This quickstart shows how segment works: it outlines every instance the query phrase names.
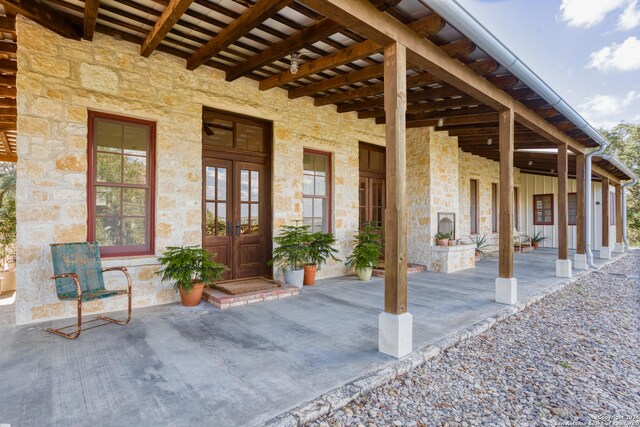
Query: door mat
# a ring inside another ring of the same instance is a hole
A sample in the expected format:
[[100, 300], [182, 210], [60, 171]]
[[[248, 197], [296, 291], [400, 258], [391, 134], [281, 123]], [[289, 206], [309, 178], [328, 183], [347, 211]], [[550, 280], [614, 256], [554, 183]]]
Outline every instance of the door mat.
[[282, 286], [275, 281], [260, 277], [257, 278], [241, 279], [229, 281], [215, 282], [211, 286], [229, 295], [237, 295], [274, 289]]

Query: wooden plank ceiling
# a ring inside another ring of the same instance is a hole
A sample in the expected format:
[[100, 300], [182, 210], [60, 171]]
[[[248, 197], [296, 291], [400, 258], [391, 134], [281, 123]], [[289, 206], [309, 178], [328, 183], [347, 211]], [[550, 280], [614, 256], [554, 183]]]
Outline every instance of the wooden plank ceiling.
[[[148, 56], [156, 50], [184, 58], [188, 69], [209, 66], [223, 71], [230, 82], [244, 76], [257, 80], [262, 91], [277, 87], [287, 90], [290, 98], [313, 97], [316, 106], [334, 104], [340, 113], [354, 112], [362, 119], [373, 118], [378, 123], [384, 123], [382, 47], [293, 0], [0, 0], [7, 10], [14, 9], [65, 37], [92, 39], [97, 32], [139, 44], [141, 55]], [[433, 126], [458, 137], [460, 148], [464, 151], [494, 160], [498, 158], [497, 112], [419, 68], [408, 65], [407, 127]], [[550, 105], [425, 6], [420, 4], [420, 10], [408, 12], [401, 0], [370, 0], [379, 10], [384, 11], [440, 47], [444, 51], [520, 101], [585, 147], [598, 145]], [[523, 126], [516, 125], [516, 150], [532, 148], [556, 148], [554, 144]], [[549, 162], [541, 162], [535, 153], [517, 152], [515, 166], [546, 174], [555, 169]], [[291, 55], [296, 53], [300, 56], [299, 72], [290, 73]]]
[[17, 160], [16, 151], [16, 120], [17, 116], [16, 103], [16, 77], [17, 67], [16, 54], [17, 50], [16, 37], [16, 27], [15, 16], [0, 16], [0, 161], [5, 161], [14, 162]]

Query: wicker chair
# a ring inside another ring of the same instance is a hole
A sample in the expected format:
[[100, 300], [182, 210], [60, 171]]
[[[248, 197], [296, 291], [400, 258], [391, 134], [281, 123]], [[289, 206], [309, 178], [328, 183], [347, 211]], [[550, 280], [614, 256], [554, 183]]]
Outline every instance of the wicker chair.
[[[85, 330], [111, 323], [126, 325], [131, 320], [132, 296], [131, 279], [125, 267], [114, 267], [102, 269], [99, 246], [96, 242], [83, 242], [79, 243], [52, 244], [51, 248], [54, 271], [54, 277], [58, 299], [62, 301], [77, 301], [77, 321], [75, 325], [70, 325], [57, 329], [47, 328], [47, 331], [69, 339], [76, 339], [82, 331], [82, 302], [128, 294], [128, 315], [126, 320], [118, 320], [108, 317], [100, 316], [86, 323], [90, 323], [101, 320], [106, 322], [83, 329]], [[107, 290], [104, 285], [103, 273], [117, 270], [123, 272], [126, 277], [128, 284], [127, 290]], [[75, 326], [75, 332], [66, 333], [62, 331]]]

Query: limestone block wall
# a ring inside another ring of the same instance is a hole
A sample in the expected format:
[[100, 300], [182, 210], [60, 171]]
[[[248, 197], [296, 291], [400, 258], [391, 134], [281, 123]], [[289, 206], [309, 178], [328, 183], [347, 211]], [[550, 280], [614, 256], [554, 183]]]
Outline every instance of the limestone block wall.
[[[156, 254], [160, 254], [167, 245], [201, 244], [201, 133], [202, 107], [206, 106], [273, 121], [273, 229], [302, 218], [302, 172], [303, 148], [308, 147], [332, 153], [334, 230], [339, 242], [341, 259], [347, 256], [352, 235], [358, 226], [358, 140], [384, 145], [384, 127], [374, 125], [372, 120], [358, 120], [355, 114], [337, 114], [332, 106], [316, 108], [309, 98], [289, 100], [284, 90], [259, 91], [257, 82], [245, 78], [228, 84], [220, 71], [205, 67], [192, 71], [186, 70], [184, 60], [158, 52], [145, 59], [139, 55], [139, 46], [100, 34], [91, 42], [66, 40], [18, 15], [17, 28], [19, 38], [17, 90], [18, 100], [17, 279], [16, 319], [19, 324], [72, 316], [74, 304], [58, 302], [52, 282], [48, 279], [52, 274], [49, 243], [86, 240], [87, 202], [86, 198], [87, 144], [87, 119], [88, 109], [156, 121], [157, 126], [156, 191]], [[104, 266], [128, 265], [134, 281], [134, 307], [174, 302], [177, 298], [169, 283], [161, 283], [154, 274], [157, 265], [155, 257], [104, 259]], [[86, 313], [122, 309], [126, 301], [122, 297], [93, 302], [85, 306]], [[319, 277], [335, 276], [346, 272], [341, 263], [323, 267]], [[108, 287], [124, 285], [114, 272]]]
[[412, 263], [424, 264], [430, 253], [429, 249], [433, 241], [431, 231], [430, 191], [430, 128], [413, 128], [407, 130], [407, 198], [408, 220], [407, 229], [409, 230], [407, 243], [408, 261]]
[[438, 229], [438, 213], [457, 213], [456, 218], [456, 238], [460, 238], [462, 235], [460, 231], [459, 199], [458, 195], [459, 191], [459, 182], [458, 178], [460, 169], [458, 158], [458, 145], [457, 138], [448, 136], [448, 132], [436, 132], [430, 127], [430, 154], [431, 158], [430, 181], [432, 185], [430, 209], [432, 220], [430, 226], [431, 232], [431, 236], [434, 237]]

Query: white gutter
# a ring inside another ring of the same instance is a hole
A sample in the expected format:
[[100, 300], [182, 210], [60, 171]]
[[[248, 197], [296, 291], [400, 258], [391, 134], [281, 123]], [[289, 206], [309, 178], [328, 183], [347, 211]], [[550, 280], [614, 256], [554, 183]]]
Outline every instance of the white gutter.
[[486, 28], [455, 0], [419, 0], [435, 12], [458, 31], [467, 37], [483, 51], [506, 69], [557, 110], [588, 136], [601, 145], [608, 145], [607, 140], [581, 116], [561, 97]]
[[625, 165], [618, 160], [615, 156], [609, 155], [603, 155], [602, 158], [608, 161], [632, 179], [628, 182], [621, 186], [622, 198], [622, 203], [623, 239], [625, 250], [629, 249], [627, 234], [627, 218], [626, 195], [626, 189], [631, 187], [637, 184], [638, 178], [636, 174]]

